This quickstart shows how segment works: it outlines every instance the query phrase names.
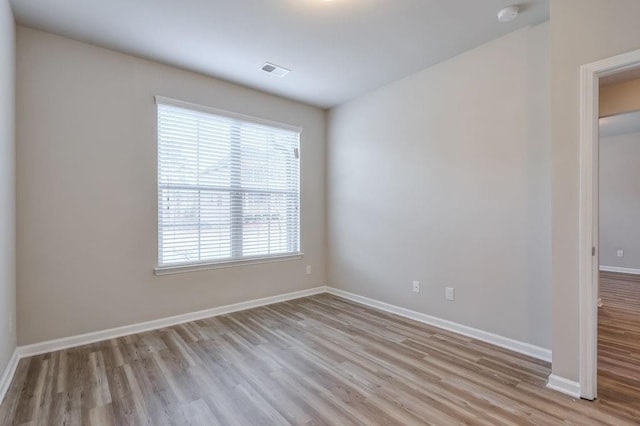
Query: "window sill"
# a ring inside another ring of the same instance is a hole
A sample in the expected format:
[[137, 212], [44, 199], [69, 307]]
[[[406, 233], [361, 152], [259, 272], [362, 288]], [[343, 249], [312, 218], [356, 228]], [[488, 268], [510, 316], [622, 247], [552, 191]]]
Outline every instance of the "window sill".
[[233, 260], [229, 260], [216, 262], [191, 264], [187, 264], [168, 266], [158, 266], [154, 268], [154, 275], [165, 275], [182, 273], [200, 271], [224, 268], [244, 266], [267, 263], [287, 261], [303, 259], [304, 253], [295, 253], [278, 256], [257, 257]]

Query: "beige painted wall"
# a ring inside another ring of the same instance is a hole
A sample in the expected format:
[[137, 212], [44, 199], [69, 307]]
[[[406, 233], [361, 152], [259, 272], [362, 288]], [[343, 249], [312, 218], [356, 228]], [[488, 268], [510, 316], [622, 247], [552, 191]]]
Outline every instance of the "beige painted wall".
[[[549, 24], [520, 30], [333, 109], [329, 120], [327, 169], [328, 183], [329, 282], [337, 288], [550, 349], [551, 345], [550, 208], [550, 164], [548, 40]], [[456, 302], [445, 302], [445, 286], [455, 287]], [[421, 293], [412, 293], [412, 279], [421, 281]]]
[[0, 0], [0, 179], [0, 377], [3, 374], [16, 345], [15, 312], [16, 308], [15, 251], [15, 134], [14, 130], [15, 112], [14, 84], [15, 80], [15, 29], [13, 17], [7, 0]]
[[636, 0], [551, 0], [551, 67], [552, 167], [552, 266], [553, 288], [553, 373], [571, 380], [579, 380], [578, 241], [579, 151], [579, 67], [584, 64], [640, 48], [640, 27], [637, 19], [640, 14], [640, 3]]
[[[325, 210], [324, 195], [325, 111], [207, 77], [19, 26], [17, 40], [17, 122], [18, 138], [17, 161], [18, 334], [20, 345], [99, 330], [313, 287], [325, 283]], [[157, 260], [156, 119], [154, 95], [161, 95], [303, 127], [301, 175], [302, 248], [306, 256], [301, 260], [154, 277], [153, 270]], [[313, 265], [313, 275], [305, 275], [306, 264]]]
[[[600, 196], [599, 200], [600, 216], [599, 242], [600, 248], [600, 265], [629, 268], [640, 270], [640, 133], [632, 133], [600, 138], [600, 156], [599, 160], [600, 188]], [[617, 250], [624, 250], [624, 257], [617, 257]]]
[[622, 113], [640, 110], [640, 79], [636, 79], [630, 81], [604, 86], [600, 88], [599, 99], [600, 117], [604, 117]]

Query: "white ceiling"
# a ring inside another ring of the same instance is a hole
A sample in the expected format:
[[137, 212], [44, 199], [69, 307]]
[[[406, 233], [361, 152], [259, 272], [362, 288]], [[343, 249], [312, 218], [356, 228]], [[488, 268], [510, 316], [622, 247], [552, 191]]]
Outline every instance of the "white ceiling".
[[634, 68], [620, 72], [617, 72], [611, 75], [604, 77], [599, 80], [599, 83], [601, 87], [630, 81], [635, 80], [640, 78], [640, 67], [634, 67]]
[[[521, 27], [549, 19], [549, 0], [522, 0], [522, 15], [512, 23], [500, 24], [496, 18], [497, 11], [515, 0], [167, 0], [10, 0], [18, 23], [194, 71], [322, 107], [332, 107], [366, 92], [435, 64]], [[263, 63], [268, 61], [292, 70], [285, 78], [274, 77], [259, 70]]]

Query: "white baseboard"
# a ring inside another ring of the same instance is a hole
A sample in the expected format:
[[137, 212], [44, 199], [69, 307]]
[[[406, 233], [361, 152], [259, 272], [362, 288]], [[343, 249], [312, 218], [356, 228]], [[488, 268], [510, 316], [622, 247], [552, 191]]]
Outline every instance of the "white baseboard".
[[0, 405], [5, 397], [16, 371], [20, 357], [16, 348], [14, 351], [4, 372], [0, 379]]
[[414, 311], [369, 298], [330, 287], [328, 287], [328, 292], [334, 295], [375, 308], [407, 318], [479, 340], [542, 360], [551, 362], [551, 350], [484, 331], [450, 321]]
[[580, 398], [580, 383], [552, 374], [548, 378], [547, 388], [560, 392], [575, 398]]
[[258, 307], [295, 299], [327, 292], [327, 286], [321, 286], [310, 289], [283, 294], [204, 310], [130, 325], [73, 336], [52, 340], [37, 343], [18, 347], [17, 351], [20, 358], [28, 357], [111, 339], [185, 323]]
[[608, 266], [600, 265], [599, 270], [605, 272], [611, 272], [620, 273], [633, 274], [640, 275], [640, 269], [627, 268], [621, 267]]
[[[551, 361], [551, 350], [501, 336], [488, 332], [393, 305], [326, 286], [320, 286], [314, 288], [258, 299], [150, 321], [58, 339], [17, 347], [0, 381], [0, 403], [3, 398], [15, 373], [19, 359], [116, 338], [226, 314], [323, 293], [329, 293], [365, 305], [486, 342], [507, 349], [549, 362]], [[554, 379], [550, 376], [548, 387], [570, 394], [572, 387], [568, 385], [563, 387], [559, 384], [569, 384], [577, 387], [579, 395], [579, 385], [562, 378]]]

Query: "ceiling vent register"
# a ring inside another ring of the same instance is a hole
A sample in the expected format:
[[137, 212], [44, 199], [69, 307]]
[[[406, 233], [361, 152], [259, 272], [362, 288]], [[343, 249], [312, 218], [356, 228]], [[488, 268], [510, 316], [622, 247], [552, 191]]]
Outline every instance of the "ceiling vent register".
[[279, 77], [283, 77], [288, 74], [290, 70], [280, 66], [267, 62], [261, 68], [261, 70], [274, 76]]

